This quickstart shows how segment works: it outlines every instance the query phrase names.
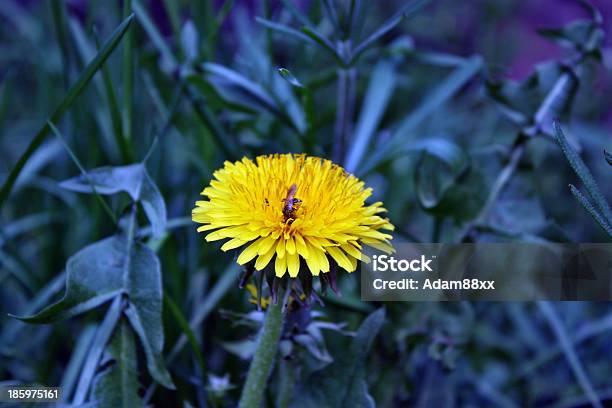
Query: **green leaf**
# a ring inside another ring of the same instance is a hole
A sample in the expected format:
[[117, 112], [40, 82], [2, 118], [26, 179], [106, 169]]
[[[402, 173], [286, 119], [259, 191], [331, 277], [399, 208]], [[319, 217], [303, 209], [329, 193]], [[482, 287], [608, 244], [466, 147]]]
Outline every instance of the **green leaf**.
[[314, 101], [312, 92], [309, 86], [305, 85], [296, 78], [291, 71], [285, 68], [278, 68], [278, 71], [282, 78], [295, 88], [301, 96], [301, 100], [305, 118], [305, 122], [306, 128], [304, 132], [304, 136], [306, 147], [306, 152], [309, 151], [314, 143], [314, 135], [316, 123]]
[[354, 173], [366, 152], [382, 118], [394, 90], [396, 77], [395, 73], [394, 64], [389, 61], [381, 61], [375, 67], [369, 84], [354, 133], [353, 140], [345, 162], [345, 167], [347, 171]]
[[65, 295], [61, 300], [33, 316], [18, 318], [29, 323], [50, 323], [72, 317], [95, 307], [120, 294], [128, 295], [129, 303], [125, 312], [142, 342], [147, 358], [147, 364], [153, 378], [168, 388], [174, 387], [164, 366], [161, 354], [163, 347], [163, 329], [161, 317], [162, 299], [161, 273], [159, 260], [153, 251], [139, 241], [130, 245], [130, 240], [124, 236], [112, 236], [85, 247], [69, 259], [66, 268], [68, 276]]
[[[467, 172], [456, 178], [455, 182], [451, 185], [447, 187], [434, 206], [426, 209], [431, 213], [441, 217], [449, 217], [457, 221], [466, 221], [474, 219], [486, 202], [486, 198], [487, 186], [485, 176], [480, 170], [471, 165]], [[420, 177], [425, 176], [421, 174]]]
[[61, 133], [51, 122], [48, 122], [49, 126], [60, 141], [71, 158], [80, 170], [82, 175], [88, 183], [92, 190], [92, 192], [100, 203], [115, 225], [117, 224], [117, 220], [115, 215], [111, 209], [101, 196], [100, 196], [91, 180], [88, 177], [84, 168], [76, 155], [70, 147]]
[[365, 366], [365, 360], [373, 343], [385, 320], [385, 311], [381, 308], [369, 315], [362, 323], [350, 345], [334, 362], [310, 375], [298, 391], [292, 404], [292, 408], [327, 407], [374, 407], [374, 402], [368, 393], [365, 378], [366, 373]]
[[573, 344], [565, 327], [559, 316], [550, 302], [542, 301], [538, 301], [537, 305], [549, 324], [563, 351], [571, 369], [577, 381], [593, 407], [603, 407], [593, 385], [590, 380], [577, 354]]
[[304, 26], [299, 29], [303, 33], [313, 41], [324, 49], [328, 50], [336, 60], [340, 66], [345, 66], [346, 62], [341, 54], [340, 55], [332, 43], [326, 38], [322, 35], [316, 31], [307, 26]]
[[300, 31], [285, 25], [278, 23], [276, 23], [260, 17], [255, 17], [255, 21], [267, 28], [277, 31], [281, 33], [290, 35], [295, 37], [310, 44], [317, 45], [319, 44], [304, 33]]
[[[58, 123], [60, 119], [74, 101], [82, 92], [116, 47], [128, 29], [133, 18], [132, 14], [118, 26], [93, 59], [85, 68], [77, 80], [70, 88], [65, 96], [59, 105], [48, 120], [53, 123]], [[36, 135], [11, 171], [0, 192], [0, 207], [4, 204], [13, 187], [18, 176], [28, 160], [42, 143], [51, 130], [47, 121]]]
[[176, 303], [166, 294], [164, 294], [164, 304], [172, 314], [173, 317], [187, 338], [201, 370], [201, 375], [204, 376], [206, 371], [204, 359], [200, 350], [200, 347], [192, 330], [182, 312]]
[[214, 63], [203, 63], [202, 68], [209, 79], [216, 87], [220, 91], [226, 91], [231, 95], [233, 91], [238, 91], [237, 99], [242, 103], [249, 102], [256, 106], [264, 109], [276, 115], [280, 114], [280, 109], [276, 102], [262, 86], [239, 73], [222, 65]]
[[60, 183], [61, 187], [73, 191], [87, 193], [94, 193], [93, 185], [97, 194], [111, 195], [121, 192], [127, 192], [133, 200], [141, 203], [151, 224], [154, 237], [159, 237], [163, 234], [166, 224], [166, 209], [164, 201], [158, 188], [149, 175], [144, 165], [140, 163], [126, 166], [110, 167], [103, 167], [92, 170], [83, 175], [69, 179]]
[[420, 106], [416, 109], [402, 121], [397, 129], [393, 134], [390, 140], [383, 145], [377, 148], [357, 170], [360, 175], [365, 174], [384, 162], [394, 157], [398, 150], [413, 143], [416, 136], [415, 129], [430, 115], [436, 111], [461, 89], [473, 76], [480, 72], [483, 62], [482, 58], [478, 56], [474, 56], [465, 60], [465, 62], [454, 70], [446, 79], [430, 92]]
[[453, 142], [449, 140], [438, 138], [430, 138], [406, 148], [406, 150], [419, 150], [423, 152], [420, 162], [417, 167], [415, 174], [416, 193], [422, 206], [426, 209], [431, 209], [437, 206], [450, 187], [454, 186], [458, 178], [462, 176], [469, 166], [469, 157], [460, 147]]
[[[105, 63], [102, 67], [102, 75], [105, 94], [108, 102], [114, 138], [121, 153], [124, 162], [131, 162], [133, 158], [132, 157], [131, 151], [123, 135], [123, 124], [121, 114], [117, 100], [116, 94], [113, 85], [112, 77], [108, 67]], [[99, 49], [99, 43], [95, 30], [93, 35], [96, 35], [96, 44]]]
[[70, 359], [64, 370], [62, 376], [62, 380], [59, 386], [61, 387], [63, 395], [62, 396], [64, 402], [69, 401], [70, 397], [73, 393], [79, 379], [79, 373], [90, 355], [90, 351], [97, 331], [94, 324], [91, 324], [84, 327], [80, 332], [71, 351]]
[[575, 172], [584, 184], [589, 200], [597, 211], [600, 212], [603, 218], [608, 225], [612, 225], [612, 212], [605, 198], [601, 192], [596, 182], [591, 173], [580, 157], [567, 141], [559, 124], [555, 122], [554, 127], [556, 139], [568, 161]]
[[137, 359], [134, 338], [132, 330], [126, 322], [122, 322], [116, 331], [100, 363], [105, 369], [96, 375], [93, 385], [92, 399], [102, 406], [128, 408], [145, 406], [138, 394], [139, 385], [138, 380]]
[[586, 197], [574, 186], [570, 184], [570, 191], [583, 207], [593, 218], [606, 232], [606, 233], [612, 237], [612, 227], [594, 207], [587, 197]]
[[121, 296], [115, 296], [103, 320], [100, 324], [92, 341], [91, 346], [88, 351], [86, 357], [72, 403], [78, 407], [85, 402], [87, 396], [97, 368], [105, 348], [115, 328], [121, 317], [122, 310], [124, 306], [124, 302]]
[[[122, 66], [122, 76], [123, 82], [122, 87], [123, 93], [122, 97], [123, 127], [123, 137], [127, 145], [131, 147], [133, 138], [134, 126], [133, 122], [134, 110], [134, 75], [135, 77], [133, 50], [134, 46], [133, 36], [133, 31], [129, 30], [125, 36], [125, 40], [123, 45]], [[131, 13], [131, 0], [123, 0], [123, 16], [127, 15]]]
[[171, 72], [178, 67], [179, 63], [166, 43], [162, 35], [157, 28], [155, 24], [139, 0], [132, 0], [132, 7], [137, 19], [141, 22], [142, 27], [149, 37], [155, 47], [161, 55], [162, 62], [162, 66]]

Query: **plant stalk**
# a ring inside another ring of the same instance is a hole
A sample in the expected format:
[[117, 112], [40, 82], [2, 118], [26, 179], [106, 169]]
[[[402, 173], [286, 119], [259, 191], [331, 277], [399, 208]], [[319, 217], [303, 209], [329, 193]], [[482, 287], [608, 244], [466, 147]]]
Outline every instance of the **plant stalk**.
[[564, 96], [565, 88], [571, 81], [578, 81], [575, 72], [586, 60], [586, 55], [580, 54], [568, 66], [570, 70], [561, 75], [552, 87], [549, 93], [543, 101], [534, 115], [534, 123], [523, 127], [519, 132], [515, 142], [511, 148], [508, 162], [504, 167], [495, 180], [484, 205], [477, 216], [459, 233], [459, 242], [475, 241], [479, 227], [485, 223], [486, 219], [496, 203], [499, 197], [503, 192], [515, 173], [521, 160], [525, 154], [528, 141], [536, 136], [540, 135], [545, 123], [551, 120], [550, 116], [550, 112], [553, 107]]
[[[335, 135], [333, 149], [333, 158], [336, 163], [341, 164], [343, 163], [352, 127], [351, 121], [354, 115], [354, 111], [356, 94], [356, 81], [357, 73], [354, 67], [345, 68], [341, 66], [338, 70], [338, 99], [337, 103], [338, 107], [337, 111], [335, 127]], [[351, 46], [350, 40], [338, 43], [339, 55], [346, 55]]]
[[278, 303], [270, 305], [266, 313], [264, 323], [259, 335], [257, 346], [250, 366], [239, 403], [239, 408], [258, 408], [261, 406], [268, 378], [271, 372], [276, 354], [277, 352], [285, 315], [284, 311], [285, 303], [283, 290], [279, 288], [278, 297]]

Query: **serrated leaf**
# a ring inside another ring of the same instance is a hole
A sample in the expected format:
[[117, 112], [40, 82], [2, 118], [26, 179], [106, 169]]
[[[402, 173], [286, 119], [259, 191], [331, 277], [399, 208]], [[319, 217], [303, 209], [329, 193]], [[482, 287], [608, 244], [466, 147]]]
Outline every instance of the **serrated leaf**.
[[350, 346], [334, 362], [310, 375], [298, 391], [291, 406], [295, 408], [344, 407], [374, 407], [374, 402], [368, 392], [365, 380], [365, 360], [372, 345], [385, 320], [385, 309], [379, 309], [367, 317], [360, 326]]
[[146, 353], [147, 363], [152, 377], [165, 386], [172, 389], [173, 385], [163, 363], [162, 354], [164, 337], [161, 317], [162, 305], [162, 292], [160, 263], [155, 253], [144, 244], [136, 242], [131, 245], [126, 237], [117, 235], [102, 240], [88, 246], [78, 252], [69, 259], [66, 267], [67, 273], [67, 282], [65, 295], [61, 300], [33, 316], [18, 318], [29, 323], [49, 323], [69, 318], [93, 308], [120, 294], [128, 295], [129, 303], [125, 312], [140, 338]]
[[102, 406], [131, 408], [132, 407], [143, 407], [144, 403], [140, 398], [138, 392], [139, 387], [136, 352], [134, 338], [132, 330], [126, 322], [122, 322], [116, 331], [100, 363], [101, 366], [109, 366], [95, 376], [93, 386], [92, 399]]
[[95, 188], [95, 192], [99, 194], [110, 195], [122, 192], [128, 193], [133, 200], [141, 203], [150, 222], [154, 236], [159, 237], [164, 233], [166, 222], [166, 207], [162, 196], [158, 188], [149, 175], [144, 165], [140, 163], [125, 166], [111, 167], [103, 167], [92, 170], [83, 175], [69, 179], [60, 183], [61, 187], [73, 191], [87, 193], [93, 193], [92, 184]]
[[606, 232], [606, 233], [612, 237], [612, 225], [609, 224], [592, 204], [587, 197], [582, 194], [579, 189], [572, 185], [570, 185], [570, 189], [575, 198], [576, 198], [583, 207], [593, 218]]

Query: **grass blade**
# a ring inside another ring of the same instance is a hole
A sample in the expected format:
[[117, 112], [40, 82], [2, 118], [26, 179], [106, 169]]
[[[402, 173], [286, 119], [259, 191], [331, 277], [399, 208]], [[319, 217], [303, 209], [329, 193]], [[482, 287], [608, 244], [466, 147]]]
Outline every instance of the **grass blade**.
[[326, 38], [319, 33], [315, 31], [308, 27], [304, 26], [299, 30], [302, 32], [316, 43], [320, 45], [324, 49], [328, 50], [341, 66], [345, 66], [346, 62], [342, 56], [338, 52], [335, 46]]
[[[114, 136], [122, 156], [123, 161], [127, 163], [133, 160], [132, 156], [125, 139], [123, 136], [123, 125], [121, 115], [117, 101], [110, 72], [106, 64], [102, 65], [102, 76], [104, 88], [109, 105], [109, 109], [111, 118], [111, 122]], [[97, 35], [95, 35], [96, 45], [99, 50], [99, 41]]]
[[242, 152], [239, 144], [232, 143], [229, 135], [225, 131], [211, 110], [205, 104], [198, 101], [191, 90], [187, 88], [186, 93], [197, 116], [201, 120], [204, 125], [210, 132], [217, 145], [226, 156], [227, 158], [236, 160], [240, 158]]
[[[128, 147], [131, 143], [133, 128], [133, 91], [134, 71], [132, 51], [133, 49], [133, 35], [131, 30], [128, 30], [125, 35], [125, 40], [123, 43], [123, 104], [123, 138], [128, 145]], [[131, 0], [124, 0], [123, 5], [123, 15], [126, 16], [130, 14], [131, 10]]]
[[567, 359], [571, 369], [579, 384], [588, 398], [593, 407], [601, 408], [603, 407], [577, 355], [573, 345], [564, 326], [550, 302], [540, 301], [537, 304], [554, 333]]
[[[193, 329], [197, 328], [206, 318], [229, 289], [238, 283], [240, 268], [236, 265], [231, 265], [225, 270], [224, 270], [220, 279], [208, 294], [203, 302], [199, 304], [195, 311], [193, 316], [190, 320], [190, 327]], [[168, 363], [175, 358], [178, 353], [185, 345], [187, 340], [185, 336], [181, 336], [172, 349], [167, 359]]]
[[65, 87], [68, 87], [70, 79], [70, 61], [71, 63], [67, 29], [68, 26], [66, 17], [65, 2], [51, 2], [51, 10], [57, 38], [62, 56], [62, 64]]
[[146, 10], [141, 4], [139, 0], [132, 0], [132, 8], [137, 18], [140, 22], [143, 28], [161, 55], [164, 61], [171, 70], [173, 70], [177, 68], [179, 64], [177, 60], [168, 46]]
[[260, 17], [256, 17], [256, 21], [269, 29], [293, 36], [309, 44], [321, 46], [324, 49], [328, 50], [340, 65], [346, 65], [331, 42], [312, 29], [307, 25], [298, 30], [282, 24], [276, 23]]
[[59, 130], [55, 127], [51, 121], [48, 121], [48, 125], [53, 132], [56, 136], [61, 142], [71, 158], [75, 163], [81, 172], [83, 176], [89, 183], [95, 196], [102, 206], [105, 211], [112, 220], [114, 224], [117, 224], [117, 219], [115, 215], [106, 202], [100, 195], [97, 191], [94, 184], [91, 180], [87, 172], [78, 159], [76, 155], [68, 145]]
[[[224, 270], [219, 280], [206, 296], [204, 300], [198, 304], [189, 323], [191, 330], [194, 330], [199, 327], [213, 310], [217, 304], [230, 289], [238, 284], [240, 269], [237, 265], [233, 264]], [[173, 361], [188, 342], [187, 336], [183, 333], [172, 348], [166, 359], [167, 365]], [[145, 402], [149, 401], [153, 395], [157, 387], [157, 383], [152, 383], [147, 390], [144, 397]]]
[[407, 4], [403, 7], [392, 17], [382, 24], [380, 28], [373, 33], [357, 46], [352, 53], [349, 65], [354, 64], [363, 53], [372, 46], [372, 45], [398, 25], [407, 15], [417, 10], [430, 0], [416, 0]]
[[84, 365], [75, 394], [73, 401], [73, 405], [79, 405], [85, 402], [88, 392], [99, 362], [103, 352], [121, 315], [123, 304], [121, 296], [116, 296], [111, 304], [103, 321], [100, 325], [97, 331], [87, 358]]
[[345, 162], [345, 167], [348, 172], [354, 172], [357, 168], [368, 148], [372, 138], [385, 111], [394, 89], [395, 85], [395, 74], [393, 64], [388, 61], [381, 61], [375, 68], [371, 78], [355, 130], [352, 143]]
[[319, 44], [301, 31], [295, 29], [288, 26], [265, 19], [260, 17], [256, 17], [255, 20], [260, 24], [269, 29], [277, 31], [281, 33], [287, 34], [295, 37], [310, 44], [317, 45]]
[[70, 359], [63, 374], [62, 381], [60, 386], [62, 390], [62, 402], [68, 402], [77, 382], [79, 373], [87, 356], [96, 332], [94, 325], [89, 325], [80, 333], [76, 342]]
[[[133, 19], [132, 14], [119, 25], [94, 58], [85, 68], [77, 80], [70, 88], [65, 96], [50, 118], [50, 122], [57, 123], [63, 115], [81, 93], [117, 46], [129, 27]], [[0, 209], [8, 197], [21, 171], [30, 157], [42, 143], [51, 130], [46, 122], [36, 135], [11, 171], [0, 192]]]
[[302, 13], [295, 5], [292, 0], [281, 0], [284, 6], [294, 18], [296, 18], [302, 25], [311, 27], [314, 26], [306, 14]]
[[183, 314], [178, 306], [167, 294], [164, 294], [164, 304], [170, 311], [186, 337], [190, 345], [195, 356], [201, 371], [203, 378], [206, 371], [205, 363], [198, 344], [195, 336], [193, 332]]

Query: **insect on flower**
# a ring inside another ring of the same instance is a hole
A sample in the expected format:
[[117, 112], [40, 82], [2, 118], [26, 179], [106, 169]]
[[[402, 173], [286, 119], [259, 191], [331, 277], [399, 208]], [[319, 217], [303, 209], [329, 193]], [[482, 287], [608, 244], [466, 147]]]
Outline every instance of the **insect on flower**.
[[285, 217], [285, 221], [289, 223], [295, 219], [295, 213], [299, 208], [302, 201], [299, 199], [294, 197], [297, 190], [297, 184], [292, 184], [288, 191], [287, 196], [283, 201], [284, 203], [283, 210], [283, 214]]

